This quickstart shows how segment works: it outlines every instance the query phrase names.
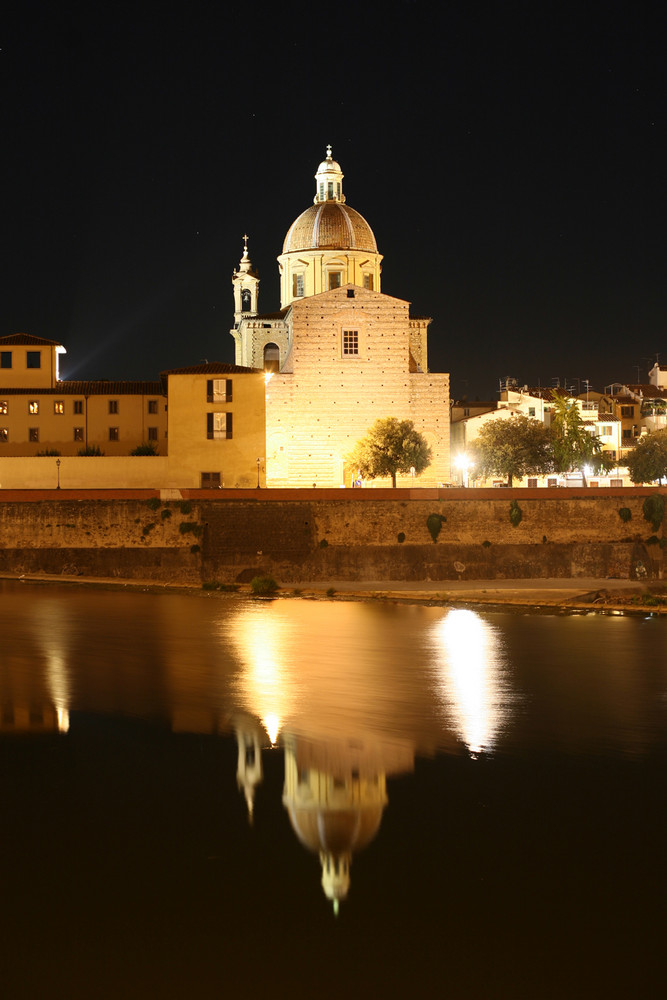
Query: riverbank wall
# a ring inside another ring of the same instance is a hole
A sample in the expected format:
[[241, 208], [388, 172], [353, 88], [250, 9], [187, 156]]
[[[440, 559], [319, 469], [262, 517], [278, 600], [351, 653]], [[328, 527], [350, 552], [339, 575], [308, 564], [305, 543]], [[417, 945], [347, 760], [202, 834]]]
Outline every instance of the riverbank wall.
[[666, 495], [651, 487], [607, 490], [385, 490], [139, 491], [1, 491], [0, 496], [0, 573], [78, 575], [177, 582], [247, 582], [256, 575], [271, 575], [283, 585], [330, 579], [360, 581], [609, 577], [655, 580], [664, 578], [664, 524], [655, 527], [644, 518], [644, 500], [653, 494]]

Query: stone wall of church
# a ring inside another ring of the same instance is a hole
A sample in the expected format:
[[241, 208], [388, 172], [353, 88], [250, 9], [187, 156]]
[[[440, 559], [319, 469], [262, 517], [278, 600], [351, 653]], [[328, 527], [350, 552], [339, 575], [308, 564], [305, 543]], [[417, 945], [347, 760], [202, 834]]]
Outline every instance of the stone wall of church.
[[[412, 418], [427, 435], [434, 452], [434, 463], [416, 483], [430, 486], [448, 479], [448, 442], [449, 400], [447, 375], [414, 374], [409, 371], [410, 327], [407, 302], [360, 288], [343, 288], [293, 303], [291, 373], [274, 376], [267, 388], [267, 482], [273, 486], [348, 486], [356, 470], [345, 468], [345, 457], [378, 417]], [[344, 355], [343, 331], [356, 331], [359, 353]]]

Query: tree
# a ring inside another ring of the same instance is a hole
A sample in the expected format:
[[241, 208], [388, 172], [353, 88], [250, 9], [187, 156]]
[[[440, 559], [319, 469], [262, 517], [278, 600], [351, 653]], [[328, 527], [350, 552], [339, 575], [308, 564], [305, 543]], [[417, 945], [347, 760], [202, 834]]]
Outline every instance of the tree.
[[511, 488], [514, 477], [520, 478], [527, 475], [545, 473], [552, 470], [551, 436], [541, 421], [521, 414], [507, 418], [498, 418], [487, 421], [481, 428], [478, 436], [471, 445], [470, 456], [478, 472], [483, 476], [496, 475], [506, 478]]
[[364, 478], [372, 479], [391, 476], [392, 486], [396, 488], [396, 476], [398, 472], [408, 474], [414, 468], [416, 474], [420, 474], [430, 465], [432, 453], [424, 437], [416, 430], [412, 421], [390, 417], [378, 419], [371, 427], [366, 437], [358, 441], [351, 453], [346, 458], [347, 463]]
[[650, 483], [661, 480], [667, 477], [667, 429], [662, 429], [640, 438], [632, 451], [628, 456], [626, 461], [632, 483]]
[[554, 467], [557, 472], [579, 471], [582, 477], [583, 485], [587, 487], [586, 467], [596, 472], [606, 467], [606, 460], [603, 456], [600, 440], [590, 432], [583, 419], [575, 400], [554, 391], [552, 395], [554, 407], [551, 425], [553, 444]]

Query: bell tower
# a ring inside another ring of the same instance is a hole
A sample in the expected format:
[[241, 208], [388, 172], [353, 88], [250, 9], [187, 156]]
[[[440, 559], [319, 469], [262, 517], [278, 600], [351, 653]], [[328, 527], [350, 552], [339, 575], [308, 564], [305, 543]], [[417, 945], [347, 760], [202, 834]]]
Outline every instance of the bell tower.
[[258, 295], [259, 277], [253, 269], [248, 253], [248, 235], [243, 235], [244, 245], [243, 253], [238, 270], [234, 271], [232, 279], [235, 306], [234, 319], [235, 326], [237, 329], [242, 319], [256, 317], [258, 309]]

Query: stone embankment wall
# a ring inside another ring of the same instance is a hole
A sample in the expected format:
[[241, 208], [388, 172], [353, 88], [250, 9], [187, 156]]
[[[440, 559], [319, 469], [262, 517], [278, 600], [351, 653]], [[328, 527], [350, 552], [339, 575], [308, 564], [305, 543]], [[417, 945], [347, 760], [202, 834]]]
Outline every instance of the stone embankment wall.
[[[89, 500], [87, 493], [59, 496], [54, 492], [28, 498], [0, 494], [0, 571], [111, 576], [179, 582], [196, 582], [215, 579], [225, 582], [246, 581], [259, 573], [270, 573], [281, 583], [335, 579], [360, 580], [423, 580], [574, 577], [590, 576], [657, 579], [663, 576], [664, 557], [663, 524], [656, 530], [643, 517], [643, 502], [655, 489], [620, 490], [354, 491], [183, 491], [181, 500], [162, 499], [145, 491]], [[618, 514], [622, 508], [631, 511], [627, 521]]]

